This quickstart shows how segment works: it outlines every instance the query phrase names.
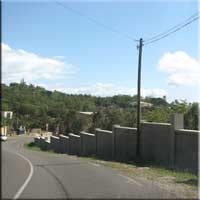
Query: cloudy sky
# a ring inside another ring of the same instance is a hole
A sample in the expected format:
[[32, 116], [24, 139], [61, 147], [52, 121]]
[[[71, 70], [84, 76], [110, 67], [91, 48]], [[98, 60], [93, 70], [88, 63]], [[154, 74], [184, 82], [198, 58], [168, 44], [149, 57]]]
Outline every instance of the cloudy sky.
[[[124, 35], [128, 35], [135, 39], [143, 38], [145, 39], [156, 35], [185, 20], [198, 11], [198, 6], [197, 1], [148, 1], [131, 1], [127, 2], [113, 1], [108, 2], [100, 1], [95, 3], [83, 1], [76, 2], [60, 1], [64, 6], [70, 6], [73, 10], [67, 9], [58, 4], [53, 1], [37, 1], [33, 2], [11, 1], [4, 1], [2, 7], [2, 82], [8, 84], [12, 82], [19, 82], [24, 78], [26, 82], [41, 86], [51, 90], [56, 90], [76, 94], [88, 94], [104, 96], [110, 96], [118, 94], [126, 94], [133, 95], [137, 93], [137, 63], [138, 57], [137, 44]], [[200, 63], [198, 59], [198, 32], [199, 20], [195, 22], [174, 34], [162, 40], [143, 47], [142, 64], [142, 95], [160, 97], [166, 95], [169, 102], [175, 99], [185, 99], [189, 101], [199, 101]], [[112, 31], [105, 27], [109, 26], [120, 32], [121, 34]], [[96, 20], [91, 20], [87, 16], [91, 17]], [[105, 26], [99, 25], [103, 23]]]

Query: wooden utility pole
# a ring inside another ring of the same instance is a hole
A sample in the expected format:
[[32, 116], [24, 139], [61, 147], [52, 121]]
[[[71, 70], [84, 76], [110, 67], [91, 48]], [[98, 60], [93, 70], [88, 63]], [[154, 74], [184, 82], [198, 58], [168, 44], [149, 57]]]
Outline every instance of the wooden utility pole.
[[141, 88], [141, 65], [142, 53], [143, 39], [141, 38], [139, 42], [139, 46], [138, 47], [139, 51], [138, 62], [138, 77], [137, 94], [137, 142], [136, 153], [139, 158], [140, 154], [140, 134], [141, 130], [139, 129], [141, 129], [140, 124], [140, 119], [141, 109], [140, 104]]

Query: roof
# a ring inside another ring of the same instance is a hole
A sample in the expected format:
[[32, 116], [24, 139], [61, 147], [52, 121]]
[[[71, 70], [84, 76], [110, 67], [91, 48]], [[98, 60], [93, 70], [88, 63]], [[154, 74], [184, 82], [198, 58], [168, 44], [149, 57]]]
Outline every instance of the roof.
[[[153, 105], [153, 104], [142, 101], [140, 103], [142, 108], [143, 107], [152, 107]], [[137, 106], [137, 102], [131, 102], [132, 105]]]
[[83, 112], [79, 111], [76, 113], [87, 115], [93, 115], [95, 113], [93, 112]]

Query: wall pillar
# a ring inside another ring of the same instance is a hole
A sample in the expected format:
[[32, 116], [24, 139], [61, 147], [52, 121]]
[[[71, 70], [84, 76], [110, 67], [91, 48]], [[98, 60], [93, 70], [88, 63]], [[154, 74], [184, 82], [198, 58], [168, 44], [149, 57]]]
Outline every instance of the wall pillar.
[[113, 159], [115, 159], [116, 151], [116, 128], [120, 127], [120, 125], [113, 125], [112, 129], [113, 135], [113, 144], [112, 155]]
[[172, 125], [170, 134], [171, 136], [171, 163], [172, 168], [175, 168], [175, 157], [176, 141], [175, 130], [180, 129], [184, 129], [184, 118], [182, 113], [174, 113], [171, 117], [171, 123]]
[[174, 113], [171, 118], [171, 122], [173, 127], [175, 130], [178, 129], [184, 129], [184, 118], [182, 113]]

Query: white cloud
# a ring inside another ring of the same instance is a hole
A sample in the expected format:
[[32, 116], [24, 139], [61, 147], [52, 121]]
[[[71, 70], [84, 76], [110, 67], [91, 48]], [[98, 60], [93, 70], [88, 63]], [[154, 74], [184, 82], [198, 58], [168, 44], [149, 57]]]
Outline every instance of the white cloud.
[[195, 86], [199, 84], [200, 78], [200, 63], [195, 59], [189, 56], [186, 52], [182, 51], [178, 51], [174, 53], [165, 53], [158, 63], [158, 69], [167, 73], [169, 77], [168, 78], [167, 82], [169, 85], [173, 85], [178, 86], [178, 85], [189, 86]]
[[3, 43], [1, 44], [2, 48], [2, 79], [4, 83], [17, 82], [24, 78], [26, 82], [31, 82], [37, 80], [54, 80], [58, 79], [67, 78], [76, 72], [76, 67], [71, 64], [66, 64], [66, 62], [53, 58], [49, 58], [40, 56], [33, 53], [28, 52], [21, 49], [15, 50], [10, 47], [6, 44]]
[[[137, 88], [132, 88], [120, 86], [117, 86], [113, 84], [109, 83], [95, 83], [97, 84], [87, 86], [77, 87], [66, 87], [63, 85], [58, 85], [56, 88], [53, 84], [52, 86], [48, 85], [44, 88], [46, 88], [49, 90], [55, 90], [69, 94], [86, 94], [96, 96], [100, 96], [104, 97], [108, 96], [112, 96], [120, 94], [127, 95], [136, 95], [137, 93]], [[141, 89], [141, 92], [142, 96], [149, 96], [158, 97], [162, 97], [168, 93], [164, 90], [157, 88], [153, 89]]]

